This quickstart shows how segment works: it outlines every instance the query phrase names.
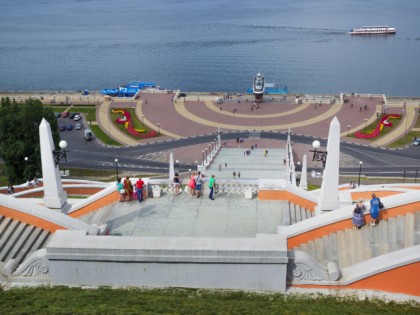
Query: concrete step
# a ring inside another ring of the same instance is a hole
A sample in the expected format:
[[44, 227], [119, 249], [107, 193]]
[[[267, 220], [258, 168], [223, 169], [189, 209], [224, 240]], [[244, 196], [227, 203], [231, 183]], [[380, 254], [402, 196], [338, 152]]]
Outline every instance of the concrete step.
[[309, 254], [313, 257], [315, 257], [315, 246], [314, 241], [309, 241], [307, 244], [307, 248], [308, 246], [307, 250], [308, 254]]
[[13, 221], [17, 223], [15, 229], [11, 230], [11, 233], [10, 233], [6, 243], [4, 245], [0, 253], [0, 261], [4, 261], [9, 257], [9, 253], [12, 251], [14, 244], [18, 241], [20, 236], [23, 232], [27, 225], [26, 223], [22, 223], [18, 221]]
[[397, 241], [397, 225], [396, 218], [389, 218], [388, 221], [388, 249], [389, 251], [393, 251], [397, 250], [398, 246]]
[[302, 221], [302, 219], [301, 210], [299, 205], [294, 204], [294, 208], [296, 220], [298, 222]]
[[317, 238], [314, 240], [315, 252], [315, 258], [318, 262], [322, 262], [324, 260], [323, 256], [324, 256], [323, 244], [322, 243], [322, 238]]
[[332, 233], [329, 235], [330, 243], [330, 253], [331, 261], [335, 262], [338, 266], [339, 265], [339, 261], [338, 248], [337, 234], [336, 233]]
[[352, 230], [352, 231], [354, 243], [354, 248], [353, 246], [354, 254], [354, 264], [357, 263], [361, 262], [363, 260], [362, 256], [363, 246], [363, 242], [361, 230], [355, 229]]
[[324, 235], [321, 240], [322, 240], [322, 247], [323, 251], [322, 258], [323, 258], [320, 262], [326, 267], [331, 260], [331, 245], [330, 236], [328, 236]]
[[[35, 226], [25, 224], [24, 230], [23, 230], [18, 239], [14, 242], [13, 247], [8, 256], [9, 260], [11, 258], [15, 259], [24, 245], [28, 240], [28, 239], [35, 228]], [[23, 224], [22, 222], [21, 225]]]
[[282, 219], [283, 225], [287, 226], [291, 225], [290, 205], [290, 204], [288, 201], [282, 208]]
[[347, 261], [347, 257], [346, 253], [347, 251], [345, 233], [344, 231], [337, 231], [337, 242], [338, 248], [339, 266], [340, 269], [344, 268], [349, 265], [348, 264]]
[[29, 254], [35, 251], [33, 248], [34, 244], [39, 237], [43, 231], [41, 228], [37, 228], [35, 227], [33, 231], [18, 254], [17, 253], [16, 259], [18, 262], [18, 264], [22, 263], [25, 258], [25, 257], [29, 256]]
[[[4, 231], [1, 239], [0, 240], [0, 255], [4, 252], [4, 248], [6, 247], [8, 243], [10, 238], [12, 238], [13, 234], [15, 230], [19, 224], [19, 222], [14, 220], [10, 220], [9, 224], [7, 226]], [[0, 261], [2, 261], [1, 259], [1, 255], [0, 257]]]
[[355, 263], [354, 256], [355, 249], [354, 248], [355, 243], [354, 241], [353, 230], [351, 229], [345, 229], [344, 234], [345, 234], [346, 248], [346, 263], [347, 263], [346, 267], [354, 264]]
[[0, 224], [0, 250], [1, 248], [1, 241], [9, 226], [13, 220], [10, 218], [5, 217]]
[[381, 243], [380, 241], [379, 248], [379, 254], [381, 255], [385, 254], [389, 252], [388, 233], [388, 220], [384, 220], [380, 222], [379, 227], [379, 232]]
[[371, 238], [370, 227], [369, 225], [364, 225], [360, 231], [361, 232], [362, 244], [362, 259], [364, 260], [371, 259], [372, 257]]
[[414, 241], [415, 245], [419, 245], [420, 243], [420, 211], [416, 211], [414, 215], [415, 215], [415, 234]]
[[397, 249], [401, 249], [405, 248], [405, 242], [406, 220], [406, 216], [400, 215], [398, 215], [396, 219], [396, 223], [397, 225], [396, 229], [397, 235], [396, 239], [397, 245]]
[[289, 208], [290, 216], [290, 220], [291, 224], [293, 224], [297, 223], [296, 216], [294, 209], [294, 204], [289, 202]]
[[369, 225], [368, 227], [370, 231], [371, 247], [372, 258], [380, 255], [380, 249], [379, 251], [380, 243], [379, 230], [379, 226], [371, 226]]
[[407, 213], [405, 217], [405, 242], [404, 246], [405, 248], [410, 247], [416, 245], [414, 244], [415, 232], [415, 215], [412, 213]]

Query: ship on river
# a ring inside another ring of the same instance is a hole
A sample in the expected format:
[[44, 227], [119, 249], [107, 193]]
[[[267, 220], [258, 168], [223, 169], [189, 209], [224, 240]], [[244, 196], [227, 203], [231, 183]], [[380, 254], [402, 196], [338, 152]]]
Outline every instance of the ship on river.
[[253, 88], [253, 92], [256, 100], [259, 100], [263, 98], [263, 95], [265, 91], [265, 83], [264, 76], [260, 73], [259, 73], [254, 77]]
[[396, 34], [396, 28], [390, 27], [386, 25], [382, 25], [384, 26], [363, 26], [360, 28], [356, 28], [349, 31], [350, 36], [351, 35], [381, 35]]

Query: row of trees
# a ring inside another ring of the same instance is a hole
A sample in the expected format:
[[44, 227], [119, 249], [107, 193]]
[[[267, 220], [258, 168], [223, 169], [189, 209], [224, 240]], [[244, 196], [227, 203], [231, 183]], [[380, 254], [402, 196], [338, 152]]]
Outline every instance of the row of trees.
[[42, 177], [42, 171], [40, 154], [39, 131], [38, 127], [43, 117], [51, 124], [52, 136], [55, 144], [59, 144], [60, 136], [57, 126], [57, 120], [51, 108], [44, 107], [40, 101], [35, 99], [29, 99], [19, 103], [8, 98], [2, 98], [0, 105], [0, 156], [4, 162], [4, 175], [11, 184], [19, 184], [35, 177]]

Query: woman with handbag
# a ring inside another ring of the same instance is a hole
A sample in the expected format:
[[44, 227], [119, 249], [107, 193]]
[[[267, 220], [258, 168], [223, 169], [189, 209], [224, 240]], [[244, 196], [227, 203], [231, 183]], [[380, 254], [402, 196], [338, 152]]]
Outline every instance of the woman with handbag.
[[380, 205], [381, 204], [382, 204], [379, 198], [374, 194], [372, 194], [372, 198], [370, 201], [370, 212], [371, 220], [370, 225], [375, 226], [377, 223], [379, 217]]

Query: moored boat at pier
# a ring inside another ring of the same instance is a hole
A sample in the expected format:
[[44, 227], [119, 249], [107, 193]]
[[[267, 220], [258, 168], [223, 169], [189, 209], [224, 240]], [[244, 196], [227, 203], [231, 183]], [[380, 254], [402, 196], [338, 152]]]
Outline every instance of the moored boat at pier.
[[265, 83], [264, 76], [260, 73], [259, 73], [254, 77], [253, 88], [253, 92], [255, 96], [256, 99], [262, 99], [265, 89]]

